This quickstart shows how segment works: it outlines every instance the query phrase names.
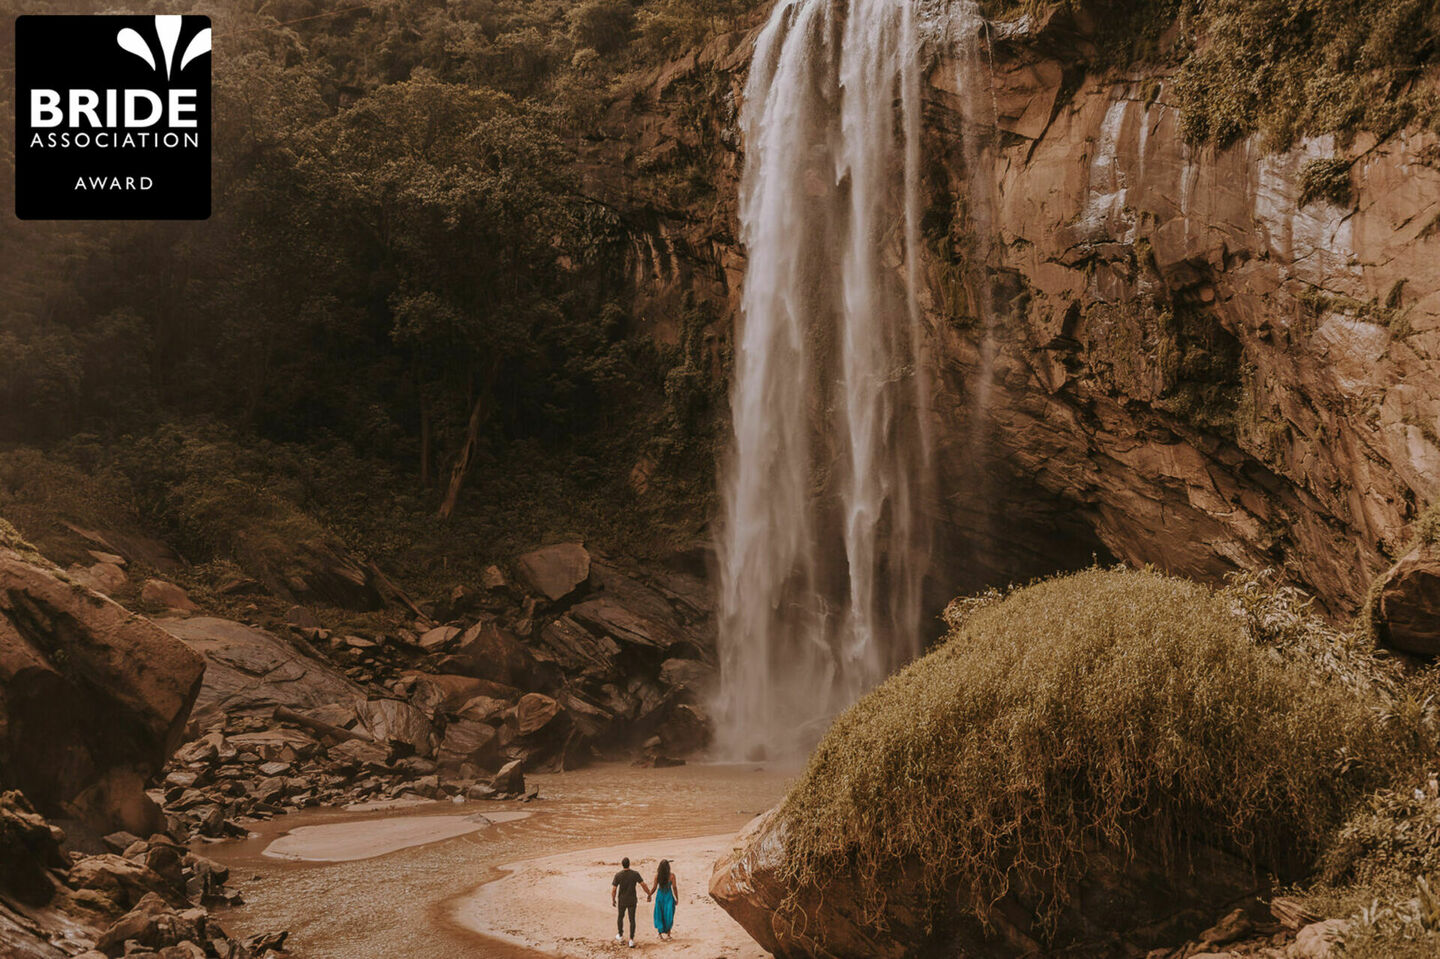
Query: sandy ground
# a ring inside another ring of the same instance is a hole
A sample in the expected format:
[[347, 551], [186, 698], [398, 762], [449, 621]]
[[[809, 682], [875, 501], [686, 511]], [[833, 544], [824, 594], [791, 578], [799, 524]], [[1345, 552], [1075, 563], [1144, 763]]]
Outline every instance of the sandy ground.
[[[242, 936], [290, 930], [287, 944], [294, 959], [526, 959], [557, 954], [578, 957], [632, 954], [615, 944], [608, 886], [622, 854], [632, 857], [649, 879], [660, 857], [673, 859], [681, 890], [673, 944], [658, 942], [644, 896], [636, 915], [642, 953], [698, 959], [737, 959], [764, 956], [705, 896], [711, 863], [731, 837], [752, 818], [779, 800], [795, 770], [739, 765], [693, 765], [661, 770], [612, 765], [526, 778], [541, 788], [539, 802], [429, 803], [386, 808], [313, 809], [254, 824], [250, 839], [201, 844], [198, 851], [231, 866], [230, 885], [244, 896], [245, 905], [220, 911], [217, 917], [230, 934]], [[276, 858], [275, 850], [303, 858]]]
[[[455, 921], [492, 937], [542, 954], [576, 959], [637, 953], [706, 959], [764, 959], [767, 955], [706, 893], [712, 863], [727, 849], [734, 835], [728, 834], [680, 840], [658, 839], [526, 860], [501, 866], [508, 875], [484, 886], [455, 905]], [[670, 859], [679, 890], [672, 941], [659, 940], [653, 922], [653, 903], [646, 903], [642, 889], [636, 917], [637, 947], [634, 951], [614, 941], [616, 910], [610, 906], [610, 884], [624, 856], [632, 857], [632, 865], [651, 883], [660, 858]]]
[[346, 862], [366, 859], [429, 843], [477, 832], [498, 822], [508, 822], [526, 818], [529, 813], [517, 811], [496, 811], [488, 816], [472, 811], [448, 815], [434, 815], [305, 826], [294, 829], [270, 843], [262, 854], [271, 858], [311, 862]]

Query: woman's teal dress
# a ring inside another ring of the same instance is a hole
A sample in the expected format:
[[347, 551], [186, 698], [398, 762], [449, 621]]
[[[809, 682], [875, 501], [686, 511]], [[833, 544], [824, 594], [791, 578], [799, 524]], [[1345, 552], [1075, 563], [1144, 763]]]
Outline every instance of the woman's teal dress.
[[672, 883], [659, 890], [656, 895], [654, 910], [654, 924], [659, 933], [669, 934], [673, 925], [676, 901]]

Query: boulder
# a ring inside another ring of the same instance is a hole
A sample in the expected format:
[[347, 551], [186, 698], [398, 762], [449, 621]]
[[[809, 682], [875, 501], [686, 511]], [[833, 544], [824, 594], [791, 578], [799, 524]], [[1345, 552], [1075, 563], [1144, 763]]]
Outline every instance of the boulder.
[[537, 549], [522, 555], [516, 560], [516, 570], [521, 580], [533, 590], [553, 601], [558, 601], [568, 596], [587, 580], [590, 573], [590, 555], [580, 543], [563, 543]]
[[508, 701], [484, 695], [480, 695], [466, 701], [463, 706], [454, 713], [458, 718], [482, 723], [493, 724], [500, 721], [511, 705]]
[[107, 595], [112, 595], [129, 584], [129, 578], [120, 564], [103, 561], [86, 567], [78, 565], [72, 566], [67, 572], [72, 579], [88, 588]]
[[433, 673], [411, 670], [405, 672], [394, 688], [397, 693], [407, 697], [417, 706], [424, 702], [445, 713], [458, 713], [470, 700], [481, 696], [513, 702], [522, 695], [521, 690], [511, 686], [471, 676], [445, 673]]
[[130, 909], [152, 893], [177, 907], [186, 904], [182, 894], [161, 874], [143, 863], [132, 861], [118, 855], [107, 854], [83, 859], [71, 866], [68, 875], [68, 885], [78, 890], [94, 890], [114, 904], [120, 910]]
[[525, 789], [523, 770], [524, 764], [523, 760], [513, 760], [503, 765], [492, 779], [490, 785], [496, 794], [522, 794]]
[[78, 819], [97, 837], [122, 828], [146, 836], [165, 826], [160, 810], [145, 794], [146, 781], [157, 774], [180, 739], [201, 684], [204, 661], [153, 624], [95, 592], [64, 580], [58, 570], [33, 556], [0, 547], [0, 781], [19, 788], [40, 813], [51, 819]]
[[553, 721], [560, 712], [559, 704], [551, 697], [538, 693], [529, 693], [522, 697], [517, 705], [516, 712], [519, 734], [527, 736], [537, 733]]
[[143, 585], [140, 595], [141, 602], [181, 612], [194, 612], [199, 608], [189, 597], [187, 592], [181, 587], [163, 580], [150, 579]]
[[97, 950], [116, 957], [126, 951], [126, 942], [134, 941], [140, 945], [157, 950], [173, 946], [183, 941], [200, 939], [203, 933], [204, 915], [202, 910], [187, 910], [183, 913], [177, 911], [160, 896], [152, 893], [146, 895], [128, 912], [109, 927], [96, 943]]
[[51, 900], [55, 885], [48, 870], [62, 868], [65, 864], [54, 832], [44, 818], [39, 816], [19, 791], [0, 793], [0, 894], [10, 895], [22, 903], [41, 907]]
[[356, 709], [360, 722], [377, 742], [387, 742], [410, 748], [416, 755], [429, 756], [434, 753], [433, 730], [430, 722], [422, 711], [406, 702], [389, 698], [357, 702]]
[[196, 719], [205, 725], [225, 714], [271, 712], [279, 705], [300, 711], [365, 698], [364, 690], [302, 646], [292, 644], [267, 631], [214, 617], [194, 617], [181, 620], [164, 620], [160, 625], [169, 633], [206, 658], [207, 666], [196, 706]]
[[713, 689], [718, 678], [718, 672], [713, 666], [697, 660], [673, 658], [665, 660], [661, 665], [660, 678], [662, 683], [678, 691], [684, 691], [699, 696], [703, 696]]
[[611, 637], [618, 642], [660, 650], [667, 650], [685, 639], [683, 634], [665, 621], [649, 618], [608, 597], [602, 596], [582, 602], [571, 609], [569, 615], [573, 620], [593, 633]]
[[1432, 657], [1440, 654], [1440, 546], [1422, 543], [1411, 550], [1384, 574], [1376, 585], [1370, 612], [1376, 638], [1381, 645], [1413, 654]]
[[448, 725], [437, 753], [440, 768], [449, 771], [458, 771], [462, 765], [468, 763], [482, 769], [495, 769], [498, 761], [498, 734], [495, 728], [480, 722], [457, 720]]
[[435, 651], [443, 648], [461, 633], [461, 628], [453, 626], [438, 626], [426, 632], [419, 637], [418, 645], [427, 652]]
[[447, 665], [467, 675], [512, 687], [524, 688], [530, 685], [534, 662], [526, 648], [508, 631], [487, 620], [477, 623], [462, 634]]

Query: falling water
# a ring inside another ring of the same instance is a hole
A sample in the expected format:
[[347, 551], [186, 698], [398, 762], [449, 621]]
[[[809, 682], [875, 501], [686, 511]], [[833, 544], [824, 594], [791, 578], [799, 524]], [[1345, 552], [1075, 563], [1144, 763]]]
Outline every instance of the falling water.
[[722, 659], [721, 746], [733, 755], [793, 753], [811, 746], [828, 718], [920, 651], [922, 582], [931, 553], [924, 515], [930, 490], [930, 439], [924, 415], [929, 393], [916, 271], [920, 242], [920, 0], [781, 0], [757, 41], [741, 117], [746, 150], [739, 219], [748, 262], [737, 343], [732, 401], [734, 444], [727, 469], [721, 547], [720, 647]]

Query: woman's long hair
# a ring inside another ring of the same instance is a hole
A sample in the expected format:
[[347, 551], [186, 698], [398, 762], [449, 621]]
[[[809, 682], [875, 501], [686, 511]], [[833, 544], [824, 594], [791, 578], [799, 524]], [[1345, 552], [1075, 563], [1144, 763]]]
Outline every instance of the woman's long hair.
[[668, 888], [671, 880], [671, 868], [668, 860], [661, 860], [658, 866], [654, 884], [657, 889], [661, 889]]

